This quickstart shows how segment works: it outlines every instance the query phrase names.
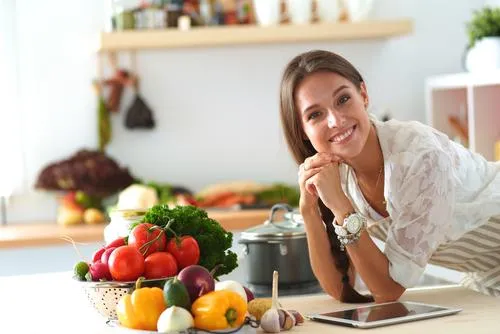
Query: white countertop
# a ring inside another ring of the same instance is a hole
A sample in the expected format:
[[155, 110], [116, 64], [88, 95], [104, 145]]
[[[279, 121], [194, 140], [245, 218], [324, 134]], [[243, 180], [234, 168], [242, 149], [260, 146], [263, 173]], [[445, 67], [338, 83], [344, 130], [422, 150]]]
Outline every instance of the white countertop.
[[[73, 280], [69, 272], [20, 276], [0, 277], [0, 333], [76, 333], [97, 334], [116, 333], [116, 329], [109, 328], [105, 320], [89, 304], [79, 282]], [[491, 333], [500, 333], [500, 299], [485, 296], [463, 288], [455, 287], [427, 288], [408, 290], [401, 299], [463, 308], [462, 312], [456, 315], [368, 330], [370, 334], [381, 333], [464, 333], [468, 334]], [[340, 303], [325, 295], [312, 295], [310, 296], [288, 297], [279, 298], [285, 308], [296, 309], [305, 314], [317, 312], [340, 310], [349, 306]], [[344, 333], [359, 330], [307, 321], [303, 326], [294, 327], [290, 333]]]

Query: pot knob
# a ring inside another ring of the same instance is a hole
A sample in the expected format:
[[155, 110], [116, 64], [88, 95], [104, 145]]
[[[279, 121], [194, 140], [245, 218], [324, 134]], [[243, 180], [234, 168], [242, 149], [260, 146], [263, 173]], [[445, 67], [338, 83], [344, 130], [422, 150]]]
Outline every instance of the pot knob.
[[[272, 206], [270, 215], [268, 221], [266, 221], [266, 224], [271, 224], [276, 227], [282, 229], [286, 229], [291, 227], [286, 227], [275, 224], [274, 220], [273, 219], [276, 212], [280, 210], [284, 210], [288, 213], [292, 213], [293, 212], [293, 208], [287, 204], [276, 204]], [[292, 225], [291, 228], [297, 227], [299, 224], [295, 221], [292, 219], [290, 221]]]

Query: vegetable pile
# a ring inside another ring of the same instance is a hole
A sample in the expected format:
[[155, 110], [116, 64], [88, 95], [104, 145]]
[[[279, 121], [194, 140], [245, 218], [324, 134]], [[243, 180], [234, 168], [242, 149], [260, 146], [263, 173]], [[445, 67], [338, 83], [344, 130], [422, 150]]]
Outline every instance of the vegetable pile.
[[[274, 312], [278, 303], [274, 291], [275, 299], [272, 307], [253, 307], [256, 311], [252, 311], [250, 305], [255, 300], [252, 292], [240, 283], [232, 280], [216, 281], [216, 277], [230, 272], [237, 266], [236, 255], [228, 249], [232, 246], [232, 233], [226, 231], [214, 220], [209, 218], [206, 212], [194, 206], [178, 206], [170, 209], [167, 205], [156, 205], [149, 210], [142, 220], [131, 226], [128, 237], [119, 238], [97, 250], [90, 262], [80, 261], [74, 267], [75, 277], [81, 280], [92, 281], [135, 281], [135, 289], [129, 294], [122, 296], [116, 306], [116, 312], [121, 326], [133, 329], [156, 331], [163, 333], [186, 330], [192, 328], [208, 331], [239, 328], [245, 325], [258, 326], [261, 314], [263, 320], [260, 324], [264, 330], [286, 330], [304, 321], [300, 314], [281, 310], [270, 320], [265, 320], [270, 309]], [[165, 279], [163, 287], [142, 287], [144, 279]]]

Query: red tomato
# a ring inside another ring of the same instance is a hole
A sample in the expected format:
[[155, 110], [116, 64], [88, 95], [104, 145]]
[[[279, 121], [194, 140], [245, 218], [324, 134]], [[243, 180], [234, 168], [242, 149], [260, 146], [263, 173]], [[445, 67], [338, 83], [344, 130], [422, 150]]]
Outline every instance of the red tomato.
[[109, 258], [111, 254], [117, 247], [110, 247], [112, 248], [107, 248], [102, 255], [100, 261], [101, 259], [101, 262], [107, 265], [108, 265]]
[[179, 239], [179, 245], [177, 242], [175, 237], [171, 239], [167, 245], [167, 251], [172, 254], [175, 258], [178, 264], [179, 269], [182, 269], [190, 265], [198, 264], [200, 256], [200, 251], [199, 246], [197, 242], [193, 237], [189, 236], [184, 236]]
[[167, 252], [156, 252], [146, 257], [145, 261], [145, 265], [144, 276], [146, 279], [165, 278], [174, 276], [178, 273], [178, 268], [177, 263], [173, 255]]
[[128, 245], [135, 247], [137, 249], [146, 257], [152, 253], [165, 250], [166, 240], [166, 236], [164, 231], [159, 227], [155, 225], [148, 223], [143, 223], [134, 227], [130, 233], [128, 239]]
[[94, 252], [92, 259], [92, 263], [94, 263], [100, 260], [102, 255], [106, 249], [103, 247]]
[[116, 248], [121, 246], [126, 245], [125, 240], [126, 239], [121, 237], [119, 238], [114, 240], [105, 246], [106, 250], [107, 249], [114, 247]]
[[113, 279], [119, 281], [133, 281], [140, 277], [143, 274], [145, 265], [143, 256], [135, 247], [131, 246], [120, 246], [113, 251], [110, 256], [108, 262], [109, 270], [111, 274]]

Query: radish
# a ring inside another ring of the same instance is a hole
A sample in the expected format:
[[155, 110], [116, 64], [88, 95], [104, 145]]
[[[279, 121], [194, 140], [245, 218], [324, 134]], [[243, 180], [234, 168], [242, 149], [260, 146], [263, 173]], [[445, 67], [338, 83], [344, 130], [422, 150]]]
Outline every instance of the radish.
[[105, 249], [106, 248], [102, 247], [100, 248], [94, 252], [92, 259], [93, 264], [94, 263], [102, 259], [101, 258], [101, 257], [105, 250]]
[[113, 247], [106, 249], [102, 254], [100, 260], [103, 263], [107, 265], [108, 265], [108, 261], [111, 254], [117, 247]]
[[112, 278], [107, 264], [103, 263], [99, 260], [90, 265], [89, 271], [91, 275], [93, 281], [108, 280], [112, 280]]

